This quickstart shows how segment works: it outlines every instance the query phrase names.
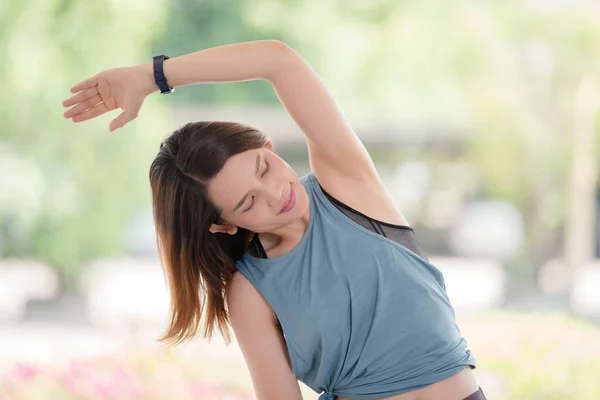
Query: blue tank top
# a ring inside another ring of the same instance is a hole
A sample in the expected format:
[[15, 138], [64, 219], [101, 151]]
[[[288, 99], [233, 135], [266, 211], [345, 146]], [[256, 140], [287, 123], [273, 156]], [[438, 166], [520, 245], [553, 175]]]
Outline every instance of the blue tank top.
[[437, 268], [404, 246], [364, 228], [346, 216], [327, 199], [314, 175], [310, 173], [300, 178], [309, 196], [310, 218], [306, 232], [297, 246], [282, 256], [268, 259], [255, 257], [247, 253], [237, 262], [237, 268], [267, 300], [280, 322], [295, 376], [325, 399], [332, 399], [338, 396], [356, 399], [375, 400], [418, 389], [455, 375], [466, 366], [475, 367], [476, 362], [458, 328], [453, 309], [446, 294], [443, 276]]

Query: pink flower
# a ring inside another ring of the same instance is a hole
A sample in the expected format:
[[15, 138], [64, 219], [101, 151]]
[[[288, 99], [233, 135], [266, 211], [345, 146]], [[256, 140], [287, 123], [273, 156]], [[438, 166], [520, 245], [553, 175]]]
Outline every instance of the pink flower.
[[13, 367], [11, 372], [13, 377], [17, 378], [17, 379], [22, 381], [26, 381], [30, 380], [34, 378], [38, 375], [40, 371], [34, 366], [21, 363], [16, 363]]
[[109, 398], [107, 399], [113, 398], [117, 396], [119, 392], [116, 382], [112, 381], [109, 379], [100, 379], [94, 383], [94, 387], [97, 394], [102, 398]]
[[76, 398], [80, 397], [84, 397], [85, 391], [81, 385], [82, 377], [82, 371], [74, 368], [70, 368], [59, 372], [57, 378], [63, 388], [72, 396]]
[[119, 363], [114, 366], [113, 375], [114, 379], [118, 382], [122, 384], [128, 383], [131, 385], [135, 382], [135, 374], [131, 370], [131, 369], [126, 367], [125, 363]]

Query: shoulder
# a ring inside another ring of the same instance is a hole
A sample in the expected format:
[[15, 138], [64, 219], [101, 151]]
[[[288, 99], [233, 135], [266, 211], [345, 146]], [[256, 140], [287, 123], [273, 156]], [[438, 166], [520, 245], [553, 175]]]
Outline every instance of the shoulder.
[[313, 171], [311, 171], [307, 173], [299, 178], [302, 183], [306, 186], [317, 184], [318, 184], [318, 181]]
[[257, 398], [266, 399], [301, 399], [302, 395], [297, 381], [294, 375], [290, 357], [287, 351], [286, 342], [282, 332], [277, 325], [275, 316], [272, 310], [258, 290], [251, 284], [245, 276], [238, 271], [233, 276], [228, 287], [227, 297], [230, 321], [237, 342], [246, 361], [254, 386]]
[[226, 297], [230, 320], [232, 326], [235, 330], [237, 326], [244, 326], [247, 321], [253, 321], [276, 322], [276, 318], [272, 309], [266, 300], [260, 293], [244, 275], [238, 271], [233, 276], [228, 285]]

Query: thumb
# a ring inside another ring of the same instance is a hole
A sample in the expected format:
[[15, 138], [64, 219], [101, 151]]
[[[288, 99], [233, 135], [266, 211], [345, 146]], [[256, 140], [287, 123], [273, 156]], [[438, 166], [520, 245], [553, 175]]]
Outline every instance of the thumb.
[[126, 115], [123, 111], [119, 116], [111, 121], [109, 125], [109, 132], [113, 132], [115, 130], [124, 126], [129, 120]]
[[109, 126], [109, 131], [111, 132], [123, 126], [127, 123], [134, 119], [138, 116], [139, 112], [144, 100], [143, 98], [136, 97], [134, 98], [129, 98], [126, 102], [124, 106], [122, 107], [123, 111], [119, 116], [112, 121]]

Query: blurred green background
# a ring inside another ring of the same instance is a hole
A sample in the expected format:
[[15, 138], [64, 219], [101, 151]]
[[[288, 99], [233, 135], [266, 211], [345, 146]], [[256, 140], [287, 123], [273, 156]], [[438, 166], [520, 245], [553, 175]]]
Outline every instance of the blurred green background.
[[[256, 123], [275, 127], [282, 110], [269, 83], [257, 82], [183, 87], [170, 96], [150, 95], [137, 120], [111, 135], [107, 125], [117, 112], [78, 125], [64, 119], [61, 101], [69, 96], [69, 87], [104, 69], [147, 62], [156, 54], [176, 56], [223, 44], [260, 39], [282, 39], [305, 57], [328, 85], [367, 146], [405, 216], [416, 229], [426, 253], [443, 257], [484, 257], [494, 260], [506, 276], [501, 305], [463, 317], [474, 349], [497, 399], [599, 399], [600, 387], [596, 380], [600, 365], [599, 297], [592, 289], [592, 299], [578, 300], [577, 272], [584, 267], [588, 277], [597, 277], [598, 236], [598, 90], [600, 86], [600, 3], [581, 0], [428, 1], [206, 0], [140, 1], [0, 0], [0, 121], [0, 260], [35, 260], [55, 271], [59, 286], [47, 310], [62, 306], [58, 299], [81, 297], [80, 281], [95, 261], [133, 257], [152, 258], [151, 240], [139, 244], [139, 230], [147, 226], [150, 197], [147, 171], [162, 138], [187, 120], [243, 114], [244, 109], [255, 110]], [[300, 171], [307, 169], [305, 149], [300, 133], [290, 139], [284, 130], [271, 132], [281, 155]], [[487, 209], [488, 225], [457, 228], [467, 205], [478, 203], [505, 207]], [[469, 251], [455, 237], [497, 241], [493, 233], [504, 232], [507, 246]], [[410, 181], [428, 180], [422, 197], [415, 197]], [[51, 315], [40, 302], [23, 319]], [[572, 308], [583, 301], [585, 312]], [[549, 335], [545, 348], [535, 347]]]

